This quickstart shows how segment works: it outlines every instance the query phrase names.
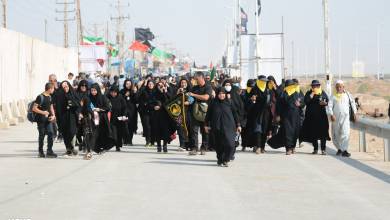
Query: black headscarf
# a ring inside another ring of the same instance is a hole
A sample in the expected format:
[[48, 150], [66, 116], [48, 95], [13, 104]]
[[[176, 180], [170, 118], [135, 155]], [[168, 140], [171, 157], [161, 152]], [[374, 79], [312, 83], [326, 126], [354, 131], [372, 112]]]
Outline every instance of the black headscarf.
[[104, 105], [104, 100], [103, 100], [104, 98], [101, 92], [101, 90], [99, 84], [95, 83], [91, 85], [91, 89], [96, 89], [97, 91], [97, 95], [95, 96], [92, 95], [92, 93], [90, 93], [89, 97], [92, 104], [96, 107], [100, 107]]

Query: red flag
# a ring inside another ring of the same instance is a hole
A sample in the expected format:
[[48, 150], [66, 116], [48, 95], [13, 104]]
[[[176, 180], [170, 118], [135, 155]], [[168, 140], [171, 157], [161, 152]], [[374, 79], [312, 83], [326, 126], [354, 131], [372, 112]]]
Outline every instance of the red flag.
[[214, 66], [213, 65], [213, 64], [212, 60], [210, 63], [210, 66], [209, 66], [211, 70]]
[[149, 49], [150, 48], [146, 45], [138, 41], [134, 41], [130, 47], [129, 49], [132, 50], [141, 51], [143, 52], [147, 52]]

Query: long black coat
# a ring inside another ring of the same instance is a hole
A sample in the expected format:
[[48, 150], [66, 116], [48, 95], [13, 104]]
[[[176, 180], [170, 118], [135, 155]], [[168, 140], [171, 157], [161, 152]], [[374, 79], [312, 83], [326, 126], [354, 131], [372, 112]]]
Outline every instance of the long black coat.
[[236, 127], [240, 124], [239, 119], [235, 111], [232, 106], [231, 102], [227, 100], [222, 101], [218, 99], [214, 99], [211, 103], [208, 109], [206, 116], [205, 123], [209, 125], [212, 133], [224, 134], [224, 140], [215, 140], [220, 144], [230, 146], [234, 146], [236, 133]]
[[[278, 133], [269, 140], [268, 143], [272, 148], [278, 148], [282, 147], [295, 148], [297, 140], [299, 136], [300, 128], [300, 108], [304, 108], [304, 100], [300, 97], [299, 93], [295, 93], [290, 96], [289, 97], [285, 91], [277, 101], [276, 110], [277, 115], [279, 115], [281, 119], [281, 126]], [[300, 105], [298, 107], [295, 103], [298, 101]]]
[[[255, 95], [257, 96], [256, 101], [256, 103], [252, 103], [248, 106], [247, 127], [248, 129], [254, 133], [260, 133], [265, 134], [269, 131], [270, 131], [272, 123], [271, 116], [271, 94], [269, 90], [267, 89], [263, 92], [259, 89], [255, 86], [250, 93], [251, 96]], [[259, 127], [260, 125], [261, 129]]]
[[93, 86], [94, 88], [98, 90], [98, 94], [95, 96], [90, 95], [90, 99], [91, 103], [95, 108], [99, 108], [105, 111], [99, 113], [99, 124], [95, 132], [94, 133], [94, 145], [93, 147], [96, 152], [100, 152], [102, 150], [106, 150], [111, 149], [114, 138], [114, 136], [112, 132], [112, 128], [108, 117], [108, 113], [111, 109], [111, 104], [107, 97], [101, 94], [100, 89], [97, 84], [95, 87]]
[[138, 125], [137, 104], [137, 95], [132, 92], [131, 90], [124, 89], [119, 93], [121, 93], [126, 102], [127, 116], [129, 118], [128, 123], [128, 129], [130, 133], [135, 133], [137, 130]]
[[60, 88], [61, 92], [57, 94], [57, 117], [59, 122], [59, 128], [62, 133], [68, 135], [66, 136], [70, 137], [74, 136], [77, 132], [77, 128], [78, 114], [79, 114], [81, 110], [80, 106], [80, 102], [77, 96], [73, 91], [68, 91], [70, 92], [66, 93], [61, 89]]
[[123, 98], [121, 94], [119, 94], [115, 97], [109, 96], [108, 97], [111, 103], [112, 108], [111, 109], [111, 120], [110, 122], [112, 130], [112, 135], [114, 139], [115, 142], [122, 141], [117, 139], [123, 137], [126, 141], [129, 135], [127, 127], [127, 122], [118, 120], [118, 117], [127, 116], [127, 108], [125, 99]]
[[305, 118], [303, 124], [301, 136], [301, 140], [305, 142], [311, 142], [322, 139], [330, 140], [329, 133], [329, 125], [328, 118], [326, 112], [326, 106], [320, 106], [320, 98], [328, 103], [329, 99], [326, 93], [323, 91], [321, 95], [314, 95], [313, 98], [310, 97], [311, 91], [310, 89], [305, 95], [304, 99], [306, 106]]
[[[176, 125], [174, 121], [170, 117], [164, 107], [164, 104], [169, 101], [170, 97], [170, 93], [162, 93], [156, 89], [155, 93], [151, 97], [148, 107], [151, 111], [152, 141], [153, 142], [162, 140], [168, 143], [172, 142], [171, 136], [176, 130]], [[153, 108], [157, 106], [161, 107], [158, 111]]]

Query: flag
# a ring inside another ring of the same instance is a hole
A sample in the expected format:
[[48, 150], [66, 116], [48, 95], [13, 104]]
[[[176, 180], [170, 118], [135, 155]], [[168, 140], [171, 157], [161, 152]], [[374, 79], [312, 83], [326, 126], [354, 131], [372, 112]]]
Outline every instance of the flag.
[[135, 28], [135, 39], [138, 41], [142, 41], [140, 42], [147, 41], [152, 41], [155, 37], [153, 33], [151, 32], [149, 28]]
[[184, 102], [188, 99], [186, 95], [184, 93], [180, 93], [182, 94], [179, 94], [173, 99], [164, 106], [168, 113], [168, 114], [176, 123], [179, 126], [183, 129], [184, 138], [187, 142], [188, 140], [188, 130], [186, 122], [188, 116], [186, 115], [187, 109], [188, 107], [184, 105]]
[[157, 48], [154, 48], [151, 53], [153, 56], [161, 60], [168, 59], [173, 59], [176, 57], [173, 54], [166, 52]]
[[149, 47], [146, 45], [138, 41], [134, 41], [130, 47], [128, 48], [131, 50], [146, 52], [149, 51]]
[[214, 66], [211, 70], [210, 75], [210, 81], [213, 81], [215, 77], [216, 73], [216, 69]]
[[261, 4], [261, 0], [257, 0], [258, 2], [258, 7], [257, 16], [260, 16], [262, 8]]
[[83, 39], [81, 43], [83, 45], [105, 45], [104, 40], [104, 38], [100, 37], [87, 36], [83, 36]]
[[108, 44], [108, 55], [111, 57], [117, 57], [119, 53], [119, 49], [118, 48], [115, 44], [109, 43]]
[[241, 33], [243, 34], [247, 34], [248, 32], [247, 26], [248, 20], [248, 16], [245, 11], [244, 11], [242, 7], [240, 8], [241, 10]]

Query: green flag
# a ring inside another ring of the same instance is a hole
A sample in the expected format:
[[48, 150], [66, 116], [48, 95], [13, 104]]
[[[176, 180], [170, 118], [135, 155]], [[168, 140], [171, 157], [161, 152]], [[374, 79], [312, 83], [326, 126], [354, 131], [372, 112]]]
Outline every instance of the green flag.
[[216, 69], [217, 68], [213, 67], [210, 73], [210, 81], [213, 81], [215, 77], [216, 73]]
[[166, 59], [171, 59], [173, 58], [173, 54], [171, 54], [157, 48], [154, 48], [152, 52], [152, 55], [159, 59], [163, 60]]

